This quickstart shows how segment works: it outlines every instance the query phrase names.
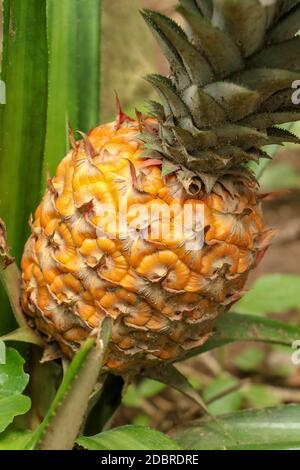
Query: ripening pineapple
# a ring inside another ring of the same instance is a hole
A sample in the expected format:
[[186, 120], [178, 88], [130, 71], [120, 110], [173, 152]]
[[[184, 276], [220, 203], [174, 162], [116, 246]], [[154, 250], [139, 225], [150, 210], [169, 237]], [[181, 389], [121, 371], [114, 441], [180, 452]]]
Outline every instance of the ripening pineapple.
[[[255, 0], [181, 0], [180, 10], [187, 22], [186, 32], [168, 18], [156, 12], [144, 11], [143, 16], [158, 40], [170, 64], [170, 77], [151, 75], [147, 79], [158, 91], [161, 103], [151, 102], [149, 116], [137, 114], [136, 121], [123, 114], [119, 106], [116, 121], [96, 128], [77, 143], [71, 135], [73, 147], [60, 164], [55, 177], [49, 180], [46, 194], [37, 210], [22, 261], [23, 278], [22, 305], [32, 324], [48, 341], [58, 343], [62, 353], [71, 357], [88, 335], [108, 316], [114, 319], [113, 333], [105, 363], [106, 369], [116, 373], [136, 373], [142, 368], [153, 366], [161, 362], [179, 360], [187, 351], [204, 343], [211, 333], [216, 317], [225, 312], [241, 295], [248, 273], [258, 263], [270, 242], [271, 233], [264, 227], [257, 182], [247, 163], [268, 157], [260, 147], [267, 144], [297, 141], [296, 137], [274, 125], [300, 119], [300, 113], [292, 101], [293, 82], [299, 78], [300, 60], [300, 37], [294, 37], [299, 28], [300, 0], [259, 1]], [[198, 221], [196, 213], [203, 215]]]

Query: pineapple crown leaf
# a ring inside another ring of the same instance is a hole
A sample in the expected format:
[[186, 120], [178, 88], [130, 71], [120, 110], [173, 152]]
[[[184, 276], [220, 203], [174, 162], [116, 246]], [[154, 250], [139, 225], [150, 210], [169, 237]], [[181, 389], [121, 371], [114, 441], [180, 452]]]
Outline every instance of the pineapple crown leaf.
[[164, 116], [164, 110], [163, 106], [159, 103], [152, 100], [148, 100], [147, 104], [148, 112], [149, 115], [157, 118], [160, 123], [163, 120]]
[[278, 10], [279, 8], [279, 13], [281, 16], [288, 12], [289, 11], [296, 5], [299, 3], [299, 0], [280, 0], [279, 3]]
[[197, 173], [231, 174], [240, 175], [246, 169], [241, 167], [250, 160], [256, 160], [266, 155], [259, 150], [262, 145], [287, 142], [299, 142], [298, 138], [287, 131], [277, 129], [277, 125], [298, 120], [300, 112], [292, 98], [292, 83], [300, 78], [300, 37], [296, 36], [300, 15], [300, 0], [275, 0], [271, 3], [265, 0], [181, 0], [178, 9], [182, 14], [187, 24], [186, 32], [174, 21], [157, 12], [144, 10], [142, 14], [153, 33], [157, 37], [170, 64], [171, 72], [169, 79], [158, 75], [151, 75], [145, 78], [157, 89], [163, 104], [150, 102], [150, 112], [159, 122], [158, 140], [147, 143], [167, 159]]
[[299, 71], [300, 69], [300, 57], [299, 53], [300, 45], [300, 38], [299, 36], [280, 43], [271, 45], [249, 59], [249, 67], [264, 67], [281, 69]]
[[293, 133], [292, 132], [285, 129], [274, 127], [272, 127], [268, 129], [268, 134], [271, 140], [273, 138], [273, 142], [270, 143], [277, 143], [288, 142], [298, 144], [300, 144], [300, 139]]
[[202, 13], [196, 1], [197, 0], [179, 0], [180, 4], [177, 8], [178, 11], [181, 7], [188, 11], [192, 13], [198, 14], [202, 16]]
[[292, 92], [290, 88], [286, 88], [272, 95], [262, 103], [260, 110], [264, 112], [270, 113], [278, 111], [288, 111], [293, 112], [298, 111], [292, 101]]
[[196, 47], [204, 52], [216, 75], [222, 78], [233, 72], [243, 69], [244, 63], [241, 52], [236, 44], [229, 34], [212, 25], [212, 23], [206, 18], [188, 11], [184, 7], [179, 7], [178, 10], [189, 23], [189, 31], [188, 35], [189, 39]]
[[186, 3], [188, 8], [190, 8], [190, 4], [194, 3], [198, 9], [198, 11], [201, 15], [211, 17], [213, 10], [213, 0], [179, 0], [184, 7]]
[[247, 57], [260, 48], [263, 44], [266, 25], [266, 11], [258, 0], [244, 0], [240, 1], [232, 0], [214, 0], [213, 23], [222, 30], [227, 31], [234, 40], [240, 47], [244, 57]]
[[[262, 67], [264, 68], [247, 69], [241, 72], [231, 76], [231, 80], [235, 83], [249, 88], [259, 93], [261, 102], [265, 100], [280, 91], [289, 89], [292, 91], [291, 85], [295, 80], [299, 79], [299, 73], [293, 72], [293, 71], [270, 68]], [[289, 101], [292, 101], [289, 95]]]
[[275, 27], [270, 30], [267, 36], [267, 39], [270, 44], [274, 44], [291, 39], [296, 35], [299, 30], [300, 20], [300, 6], [298, 5], [287, 14], [280, 23], [278, 23]]
[[281, 124], [289, 122], [294, 122], [300, 120], [300, 112], [290, 111], [292, 112], [286, 112], [264, 113], [260, 113], [248, 116], [242, 121], [244, 125], [257, 128], [255, 129], [263, 129], [271, 127], [277, 124]]
[[238, 121], [256, 110], [260, 101], [260, 94], [256, 91], [249, 88], [243, 85], [227, 81], [218, 81], [204, 87], [204, 91], [214, 99], [224, 110], [229, 120], [233, 122]]
[[146, 10], [144, 13], [144, 17], [148, 20], [148, 24], [153, 25], [152, 27], [163, 36], [172, 44], [174, 49], [184, 65], [191, 82], [197, 85], [202, 86], [212, 80], [214, 76], [213, 73], [212, 68], [203, 55], [192, 45], [187, 36], [183, 31], [176, 23], [165, 16], [157, 12]]
[[182, 60], [180, 56], [175, 48], [172, 43], [157, 26], [150, 15], [144, 9], [141, 14], [152, 32], [157, 40], [165, 56], [169, 63], [171, 68], [174, 72], [178, 81], [182, 87], [188, 86], [190, 83], [190, 79], [187, 72]]
[[226, 122], [226, 116], [224, 111], [220, 105], [208, 94], [201, 88], [197, 87], [196, 85], [192, 85], [183, 92], [182, 97], [184, 102], [190, 111], [194, 122], [197, 127], [202, 128], [216, 127], [221, 125]]
[[179, 36], [184, 40], [187, 40], [187, 36], [183, 29], [174, 21], [159, 12], [147, 9], [142, 10], [142, 12], [145, 18], [147, 18], [153, 22], [153, 24], [157, 25], [158, 30], [160, 27], [164, 28], [164, 27], [170, 30], [174, 30], [172, 31]]
[[174, 117], [180, 119], [180, 118], [189, 116], [190, 114], [188, 107], [184, 103], [178, 94], [170, 79], [160, 75], [153, 74], [146, 76], [146, 80], [155, 87], [163, 100], [164, 108], [166, 115], [173, 113]]

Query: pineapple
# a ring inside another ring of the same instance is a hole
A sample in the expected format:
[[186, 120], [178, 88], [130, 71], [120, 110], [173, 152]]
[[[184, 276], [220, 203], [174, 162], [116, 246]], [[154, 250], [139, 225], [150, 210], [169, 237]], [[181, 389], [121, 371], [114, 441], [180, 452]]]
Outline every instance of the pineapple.
[[[264, 226], [258, 183], [248, 163], [268, 157], [260, 146], [299, 141], [292, 133], [273, 126], [300, 119], [300, 113], [292, 99], [292, 85], [299, 77], [300, 38], [295, 36], [299, 28], [300, 0], [259, 1], [255, 0], [181, 0], [179, 10], [186, 20], [186, 32], [170, 19], [155, 11], [142, 11], [143, 16], [160, 44], [170, 64], [170, 77], [151, 75], [146, 78], [159, 92], [160, 102], [151, 102], [148, 116], [138, 113], [135, 120], [123, 114], [118, 101], [116, 121], [93, 129], [78, 142], [70, 130], [72, 148], [59, 165], [55, 177], [49, 179], [46, 192], [32, 222], [32, 233], [26, 245], [22, 261], [22, 305], [31, 325], [41, 333], [46, 342], [58, 345], [62, 354], [71, 357], [88, 335], [108, 316], [115, 320], [104, 369], [117, 374], [136, 374], [142, 369], [180, 360], [190, 350], [203, 344], [212, 333], [215, 320], [240, 298], [249, 272], [259, 262], [270, 242], [272, 233]], [[175, 226], [178, 216], [185, 228], [180, 233]], [[193, 216], [201, 213], [201, 223]]]

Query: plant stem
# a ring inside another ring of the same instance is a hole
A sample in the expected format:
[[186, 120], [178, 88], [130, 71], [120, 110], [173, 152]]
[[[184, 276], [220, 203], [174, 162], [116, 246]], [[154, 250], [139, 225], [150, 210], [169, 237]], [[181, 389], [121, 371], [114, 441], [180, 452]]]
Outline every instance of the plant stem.
[[106, 318], [99, 329], [99, 334], [97, 338], [89, 337], [74, 357], [69, 367], [45, 418], [36, 431], [31, 442], [29, 444], [28, 449], [35, 449], [38, 447], [42, 450], [70, 450], [74, 447], [75, 440], [81, 428], [88, 406], [90, 396], [98, 380], [107, 346], [111, 336], [112, 320]]

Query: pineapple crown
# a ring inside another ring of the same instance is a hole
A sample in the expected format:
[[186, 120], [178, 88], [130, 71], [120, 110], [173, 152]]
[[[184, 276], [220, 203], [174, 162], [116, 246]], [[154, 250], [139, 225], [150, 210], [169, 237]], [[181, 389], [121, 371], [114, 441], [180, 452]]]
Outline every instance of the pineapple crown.
[[180, 0], [178, 10], [186, 20], [187, 25], [186, 32], [173, 20], [155, 11], [143, 10], [142, 15], [158, 41], [170, 65], [171, 72], [169, 78], [154, 74], [145, 77], [158, 91], [162, 104], [150, 101], [150, 113], [159, 123], [159, 133], [142, 135], [147, 152], [153, 156], [153, 150], [166, 159], [164, 174], [170, 173], [176, 168], [185, 168], [201, 178], [208, 186], [212, 186], [218, 178], [226, 174], [251, 176], [251, 172], [244, 167], [247, 162], [268, 156], [260, 147], [266, 145], [287, 142], [300, 143], [299, 139], [288, 131], [275, 126], [300, 119], [300, 109], [293, 101], [293, 84], [300, 79], [300, 37], [296, 36], [300, 25], [300, 0]]

